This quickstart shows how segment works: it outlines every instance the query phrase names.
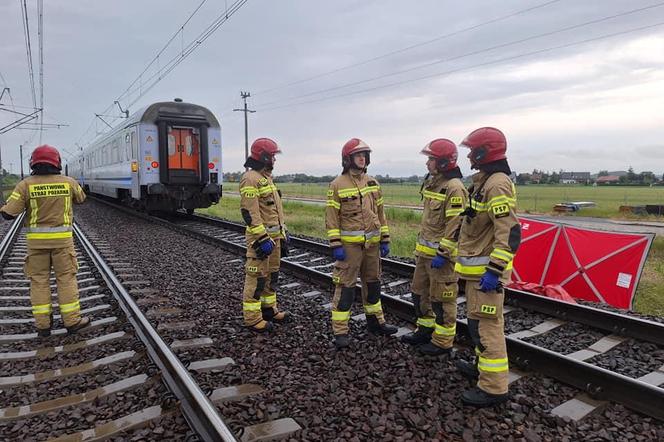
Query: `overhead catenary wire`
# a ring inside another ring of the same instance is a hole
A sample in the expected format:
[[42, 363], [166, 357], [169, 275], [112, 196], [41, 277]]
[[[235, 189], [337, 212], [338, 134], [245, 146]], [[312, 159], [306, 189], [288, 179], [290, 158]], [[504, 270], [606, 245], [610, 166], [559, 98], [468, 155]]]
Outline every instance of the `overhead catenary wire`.
[[415, 49], [430, 44], [486, 26], [518, 16], [550, 5], [563, 0], [551, 0], [544, 3], [523, 9], [485, 21], [454, 31], [447, 33], [426, 41], [411, 45], [382, 54], [368, 59], [350, 64], [308, 77], [270, 88], [261, 90], [255, 93], [254, 96], [266, 94], [279, 90], [284, 89], [321, 78], [350, 69], [353, 69], [370, 63]]
[[664, 21], [652, 24], [611, 33], [595, 37], [580, 40], [573, 42], [535, 50], [511, 56], [501, 58], [468, 66], [435, 73], [391, 83], [355, 91], [320, 98], [296, 103], [287, 104], [270, 108], [258, 109], [258, 111], [263, 112], [303, 105], [371, 92], [377, 90], [384, 89], [433, 78], [446, 76], [457, 73], [469, 71], [487, 66], [494, 65], [544, 53], [550, 52], [580, 45], [610, 38], [655, 28], [664, 25]]
[[26, 51], [28, 66], [28, 71], [31, 88], [33, 108], [37, 108], [33, 64], [31, 49], [31, 43], [29, 27], [29, 22], [27, 4], [26, 0], [23, 0], [21, 4], [22, 10], [22, 15], [24, 32], [24, 36], [26, 47]]
[[664, 6], [664, 2], [659, 2], [654, 4], [595, 19], [581, 23], [526, 37], [468, 52], [451, 57], [440, 59], [397, 71], [387, 73], [356, 81], [330, 87], [307, 93], [289, 97], [262, 104], [263, 108], [259, 107], [258, 111], [269, 110], [282, 107], [281, 103], [298, 100], [309, 97], [355, 86], [427, 68], [443, 63], [458, 60], [483, 53], [512, 46], [561, 33], [582, 28], [629, 15]]
[[[186, 45], [182, 44], [179, 53], [164, 64], [160, 64], [160, 57], [177, 36], [184, 32], [184, 28], [206, 1], [201, 2], [173, 36], [168, 41], [136, 79], [121, 93], [113, 103], [100, 114], [108, 114], [115, 105], [115, 101], [124, 102], [123, 108], [127, 109], [136, 103], [192, 53], [249, 0], [237, 0], [228, 7], [195, 37]], [[94, 126], [96, 129], [97, 119], [96, 116], [91, 122], [86, 130], [77, 141], [80, 145]], [[142, 77], [156, 62], [158, 66], [157, 71], [147, 78]], [[95, 130], [95, 135], [99, 135], [99, 131]], [[113, 117], [113, 122], [120, 117]]]
[[[38, 10], [38, 28], [39, 50], [39, 83], [40, 97], [39, 101], [40, 115], [39, 119], [41, 128], [43, 128], [44, 98], [44, 44], [43, 46], [44, 38], [43, 15], [43, 0], [37, 0]], [[40, 131], [39, 138], [39, 143], [42, 144], [42, 134]]]

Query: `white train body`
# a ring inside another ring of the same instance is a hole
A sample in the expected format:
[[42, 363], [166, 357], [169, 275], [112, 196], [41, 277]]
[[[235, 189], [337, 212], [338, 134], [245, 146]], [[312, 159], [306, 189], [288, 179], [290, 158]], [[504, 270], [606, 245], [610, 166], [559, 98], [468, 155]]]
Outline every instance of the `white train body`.
[[120, 199], [138, 208], [151, 211], [162, 210], [169, 211], [183, 209], [191, 212], [196, 208], [209, 207], [221, 198], [222, 168], [221, 132], [218, 120], [208, 109], [197, 105], [176, 101], [155, 103], [137, 112], [83, 150], [73, 163], [68, 163], [68, 174], [77, 179], [87, 191]]

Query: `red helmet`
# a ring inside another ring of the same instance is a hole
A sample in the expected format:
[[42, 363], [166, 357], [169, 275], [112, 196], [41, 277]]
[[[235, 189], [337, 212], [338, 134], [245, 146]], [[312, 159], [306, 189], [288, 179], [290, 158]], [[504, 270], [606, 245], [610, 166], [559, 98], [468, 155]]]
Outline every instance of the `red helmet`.
[[60, 155], [58, 151], [55, 147], [48, 145], [41, 145], [34, 149], [30, 158], [29, 164], [31, 168], [38, 164], [48, 164], [57, 168], [61, 170], [61, 159]]
[[506, 158], [506, 152], [507, 144], [505, 135], [498, 129], [491, 127], [483, 127], [473, 131], [462, 141], [461, 145], [470, 149], [470, 153], [467, 157], [470, 159], [472, 168]]
[[371, 149], [365, 142], [358, 138], [353, 138], [346, 142], [342, 149], [342, 167], [346, 168], [350, 167], [351, 163], [351, 156], [357, 153], [363, 152], [367, 152], [366, 157], [366, 165], [368, 166], [370, 162], [369, 154], [371, 151]]
[[437, 166], [440, 171], [448, 171], [457, 167], [458, 150], [456, 144], [448, 139], [441, 138], [433, 140], [422, 149], [421, 154], [437, 159]]
[[273, 156], [281, 152], [276, 142], [271, 139], [267, 138], [258, 138], [252, 143], [251, 148], [251, 153], [250, 157], [255, 160], [267, 165], [272, 164], [273, 160]]

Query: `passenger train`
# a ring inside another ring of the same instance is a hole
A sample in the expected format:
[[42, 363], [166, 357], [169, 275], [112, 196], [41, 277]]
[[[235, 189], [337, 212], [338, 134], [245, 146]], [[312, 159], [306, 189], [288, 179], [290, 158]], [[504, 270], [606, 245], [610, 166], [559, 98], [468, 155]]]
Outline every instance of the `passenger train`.
[[206, 208], [220, 200], [222, 181], [221, 156], [221, 134], [219, 122], [209, 109], [176, 99], [172, 102], [161, 102], [152, 104], [136, 112], [106, 134], [82, 150], [67, 168], [67, 174], [77, 179], [86, 191], [119, 199], [138, 209], [149, 211], [173, 211], [184, 208], [190, 214], [197, 208]]

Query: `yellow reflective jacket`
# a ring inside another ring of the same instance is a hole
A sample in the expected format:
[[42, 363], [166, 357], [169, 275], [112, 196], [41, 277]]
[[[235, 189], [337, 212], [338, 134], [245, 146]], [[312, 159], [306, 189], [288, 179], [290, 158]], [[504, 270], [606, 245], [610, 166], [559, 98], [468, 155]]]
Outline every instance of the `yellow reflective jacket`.
[[466, 208], [468, 197], [468, 192], [459, 178], [446, 179], [442, 174], [436, 174], [428, 178], [424, 183], [420, 192], [424, 203], [421, 227], [416, 244], [415, 255], [433, 258], [437, 253], [450, 260], [456, 257], [457, 249], [457, 238], [461, 219], [460, 215]]
[[18, 183], [4, 206], [0, 210], [12, 216], [17, 216], [25, 210], [26, 212], [25, 223], [28, 248], [35, 249], [53, 249], [73, 246], [72, 230], [73, 214], [72, 203], [82, 203], [85, 199], [85, 193], [75, 179], [67, 176], [51, 174], [53, 175], [34, 175], [26, 178]]
[[330, 184], [327, 192], [326, 213], [326, 225], [329, 242], [331, 247], [336, 247], [345, 244], [359, 244], [374, 245], [380, 242], [389, 242], [389, 230], [384, 213], [384, 202], [380, 186], [376, 179], [364, 173], [355, 173], [347, 172], [335, 178]]
[[503, 282], [509, 281], [511, 275], [513, 260], [521, 241], [521, 229], [516, 213], [516, 188], [506, 173], [498, 172], [489, 175], [485, 172], [480, 172], [472, 176], [472, 186], [470, 190], [469, 209], [466, 213], [461, 227], [458, 245], [458, 255], [454, 270], [463, 278], [477, 280], [487, 271], [495, 272]]
[[275, 239], [285, 237], [286, 228], [280, 194], [272, 179], [271, 173], [266, 170], [259, 171], [249, 170], [243, 174], [239, 187], [241, 198], [241, 213], [246, 225], [246, 240], [249, 247], [258, 239], [266, 235]]

